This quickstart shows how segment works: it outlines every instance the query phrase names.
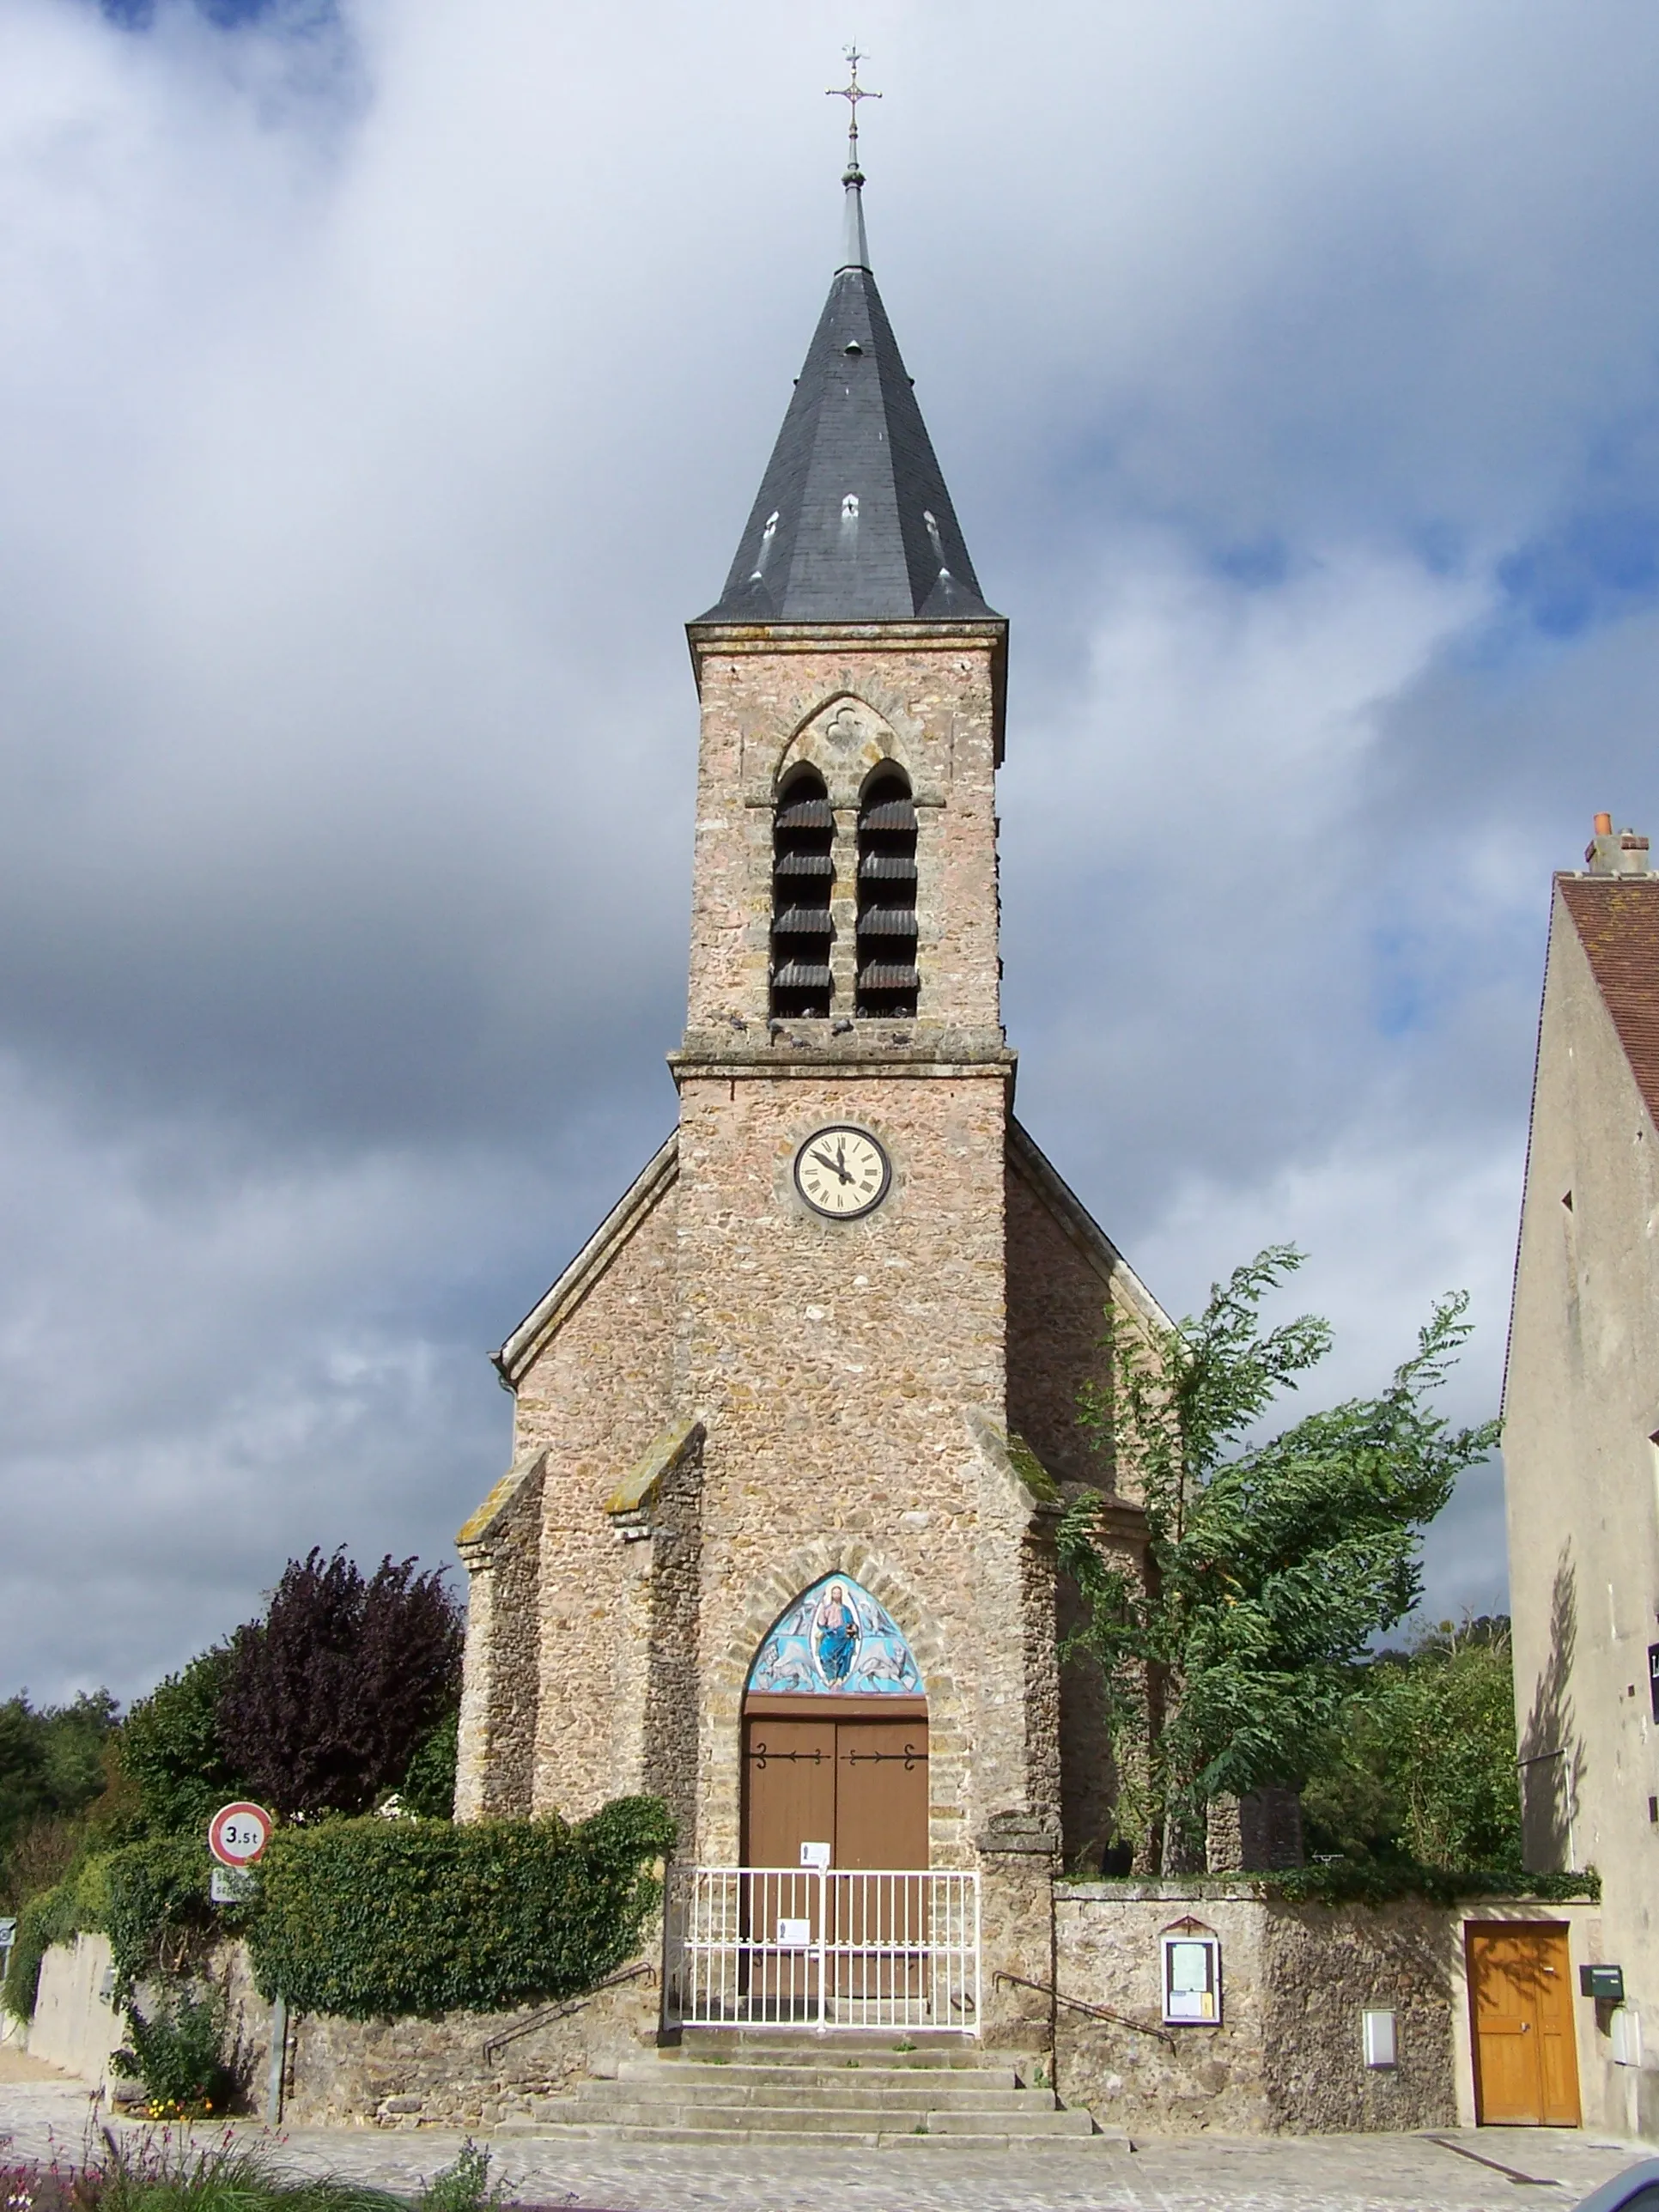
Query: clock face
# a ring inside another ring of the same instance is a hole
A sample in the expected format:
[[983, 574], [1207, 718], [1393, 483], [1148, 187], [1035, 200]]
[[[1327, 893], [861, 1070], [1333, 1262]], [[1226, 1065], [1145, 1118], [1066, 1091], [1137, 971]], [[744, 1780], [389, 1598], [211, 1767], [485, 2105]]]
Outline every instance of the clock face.
[[809, 1137], [798, 1151], [794, 1164], [794, 1180], [802, 1196], [813, 1209], [827, 1217], [845, 1219], [866, 1214], [881, 1203], [890, 1184], [890, 1164], [881, 1145], [865, 1130], [845, 1125], [825, 1127]]

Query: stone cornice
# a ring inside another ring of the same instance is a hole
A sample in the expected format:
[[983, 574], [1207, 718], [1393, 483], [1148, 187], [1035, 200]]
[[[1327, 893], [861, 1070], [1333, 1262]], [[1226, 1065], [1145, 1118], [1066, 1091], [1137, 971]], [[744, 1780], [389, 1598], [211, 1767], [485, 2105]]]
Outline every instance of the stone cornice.
[[797, 1054], [788, 1061], [705, 1058], [676, 1054], [669, 1057], [670, 1070], [678, 1086], [690, 1079], [747, 1080], [762, 1079], [808, 1079], [832, 1073], [836, 1079], [908, 1080], [993, 1079], [1012, 1084], [1014, 1072], [1012, 1056], [1000, 1061], [949, 1061], [920, 1058], [863, 1061]]
[[838, 1079], [938, 1079], [944, 1078], [993, 1078], [1012, 1085], [1018, 1057], [997, 1032], [944, 1031], [904, 1044], [883, 1044], [857, 1035], [799, 1037], [799, 1024], [791, 1023], [781, 1036], [773, 1036], [759, 1027], [745, 1032], [689, 1031], [680, 1049], [668, 1055], [668, 1065], [678, 1085], [691, 1077], [749, 1080], [756, 1078], [811, 1079], [831, 1073]]
[[951, 644], [980, 643], [994, 651], [1006, 647], [1009, 624], [1005, 617], [982, 617], [962, 620], [793, 624], [690, 623], [685, 627], [695, 665], [708, 653], [733, 654], [832, 652], [837, 650], [908, 652]]

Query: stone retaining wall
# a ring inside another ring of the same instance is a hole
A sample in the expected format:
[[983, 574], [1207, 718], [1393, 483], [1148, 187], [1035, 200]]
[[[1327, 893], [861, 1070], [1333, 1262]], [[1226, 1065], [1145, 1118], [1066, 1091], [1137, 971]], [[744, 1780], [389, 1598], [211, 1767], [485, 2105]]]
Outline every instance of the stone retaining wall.
[[[659, 2019], [659, 1973], [653, 1957], [588, 1996], [496, 2014], [456, 2012], [429, 2019], [413, 2016], [361, 2021], [320, 2014], [289, 2017], [283, 2118], [293, 2124], [413, 2128], [427, 2125], [480, 2129], [531, 2114], [532, 2101], [592, 2076], [614, 2076], [622, 2060], [654, 2048]], [[106, 2082], [107, 2055], [122, 2041], [125, 2024], [105, 1993], [112, 1978], [107, 1938], [86, 1935], [49, 1949], [43, 1961], [40, 1999], [28, 2037], [29, 2051], [92, 2083]], [[271, 2007], [255, 1988], [245, 1944], [222, 1948], [210, 1969], [228, 1996], [227, 2054], [250, 2111], [263, 2112], [269, 2069]], [[139, 1992], [146, 2011], [153, 2009], [160, 1993], [147, 1988]]]
[[106, 2078], [108, 2057], [123, 2041], [125, 2018], [115, 2012], [109, 1999], [113, 1983], [112, 1956], [107, 1936], [82, 1932], [68, 1943], [51, 1945], [42, 1958], [35, 2008], [27, 2031], [27, 2047], [31, 2054], [87, 2081], [99, 2083]]
[[[436, 2016], [356, 2021], [326, 2015], [297, 2015], [289, 2021], [283, 2118], [295, 2126], [351, 2125], [403, 2129], [436, 2126], [481, 2129], [532, 2115], [533, 2100], [567, 2091], [586, 2077], [614, 2077], [622, 2061], [654, 2048], [659, 2015], [659, 1978], [656, 1968], [641, 1960], [639, 1971], [584, 1996], [496, 2014], [455, 2012]], [[238, 1945], [225, 1962], [240, 2066], [256, 2109], [262, 2102], [269, 2060], [270, 2007], [252, 1988], [244, 1948]]]
[[[1059, 1995], [1120, 2016], [1102, 2020], [1060, 2002], [1055, 2021], [1055, 2085], [1067, 2102], [1086, 2104], [1102, 2124], [1157, 2132], [1310, 2133], [1414, 2130], [1466, 2124], [1472, 2118], [1462, 1961], [1463, 1923], [1489, 1916], [1474, 1901], [1452, 1909], [1409, 1899], [1378, 1906], [1293, 1904], [1203, 1878], [1057, 1886], [1054, 1986]], [[1162, 2024], [1161, 1934], [1190, 1918], [1221, 1941], [1221, 2019], [1217, 2026]], [[1364, 2063], [1362, 2014], [1370, 2008], [1395, 2014], [1397, 2064], [1376, 2069]], [[1582, 1909], [1505, 1900], [1499, 1917], [1559, 1922]]]

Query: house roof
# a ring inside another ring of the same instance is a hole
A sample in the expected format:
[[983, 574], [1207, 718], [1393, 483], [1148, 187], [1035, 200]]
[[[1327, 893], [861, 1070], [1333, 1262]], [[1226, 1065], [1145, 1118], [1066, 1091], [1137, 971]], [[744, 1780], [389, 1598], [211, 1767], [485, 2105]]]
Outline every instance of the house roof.
[[1556, 878], [1558, 890], [1580, 941], [1649, 1114], [1659, 1126], [1659, 875], [1602, 876], [1562, 874]]
[[848, 218], [842, 265], [838, 268], [720, 599], [699, 621], [752, 624], [971, 619], [990, 617], [892, 330], [868, 264], [861, 204], [862, 177], [854, 164], [845, 179]]

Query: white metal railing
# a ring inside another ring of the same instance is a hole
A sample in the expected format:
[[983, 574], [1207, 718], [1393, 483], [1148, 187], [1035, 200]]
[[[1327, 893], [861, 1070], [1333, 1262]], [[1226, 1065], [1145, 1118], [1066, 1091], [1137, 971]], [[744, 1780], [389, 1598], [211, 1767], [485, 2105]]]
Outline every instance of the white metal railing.
[[827, 2031], [893, 2027], [977, 2034], [980, 2014], [980, 1899], [977, 1871], [680, 1868], [671, 1874], [665, 1923], [665, 2007], [669, 2025], [702, 2027], [754, 2025]]

